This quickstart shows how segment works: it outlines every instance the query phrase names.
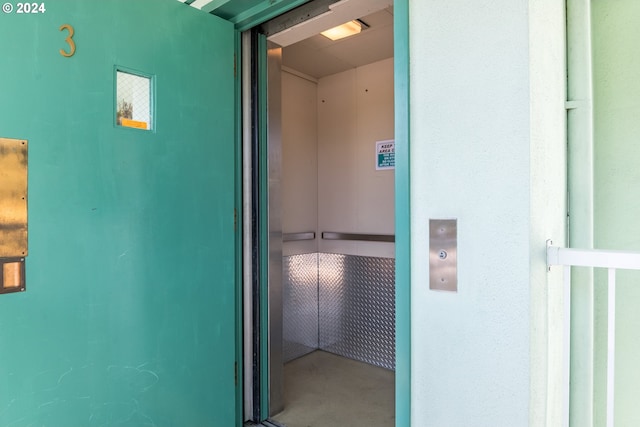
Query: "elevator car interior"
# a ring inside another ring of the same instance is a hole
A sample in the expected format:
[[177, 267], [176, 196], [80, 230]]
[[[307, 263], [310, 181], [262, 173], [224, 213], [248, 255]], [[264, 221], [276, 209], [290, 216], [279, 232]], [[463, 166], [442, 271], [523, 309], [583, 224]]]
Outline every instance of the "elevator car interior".
[[[269, 413], [274, 421], [290, 427], [329, 425], [369, 426], [394, 426], [395, 314], [394, 209], [394, 164], [381, 154], [381, 147], [393, 147], [394, 133], [393, 5], [390, 1], [372, 3], [361, 11], [350, 11], [349, 20], [356, 19], [361, 28], [358, 34], [334, 41], [318, 33], [338, 24], [311, 18], [282, 30], [288, 22], [300, 20], [301, 12], [295, 10], [266, 24], [270, 64], [268, 68], [269, 100], [269, 268], [282, 274], [270, 274], [269, 291], [270, 316]], [[281, 257], [273, 256], [280, 249]]]

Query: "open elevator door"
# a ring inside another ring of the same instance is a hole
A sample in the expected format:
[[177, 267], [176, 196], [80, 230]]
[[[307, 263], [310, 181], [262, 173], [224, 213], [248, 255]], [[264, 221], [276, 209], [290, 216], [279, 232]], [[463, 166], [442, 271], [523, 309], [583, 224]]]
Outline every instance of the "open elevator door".
[[244, 397], [245, 419], [255, 422], [263, 421], [283, 408], [282, 310], [281, 278], [282, 272], [282, 236], [280, 216], [280, 90], [279, 79], [266, 79], [280, 74], [281, 49], [267, 41], [265, 35], [254, 29], [242, 35], [243, 139], [243, 180], [244, 266], [243, 270], [244, 296], [244, 358], [245, 390]]
[[282, 46], [289, 45], [349, 20], [358, 18], [393, 3], [388, 0], [314, 0], [243, 34], [243, 139], [244, 285], [244, 356], [245, 390], [244, 397], [245, 419], [260, 423], [284, 408], [283, 383], [282, 236], [280, 192], [281, 166], [281, 103], [280, 82]]
[[281, 50], [276, 46], [267, 47], [266, 37], [255, 28], [242, 34], [243, 167], [243, 269], [244, 374], [244, 419], [258, 423], [267, 419], [269, 415], [282, 406], [282, 318], [281, 287], [274, 285], [281, 281], [281, 232], [279, 211], [280, 131], [279, 105], [280, 101], [280, 87], [277, 81], [266, 83], [267, 76], [275, 73], [267, 68], [279, 69]]

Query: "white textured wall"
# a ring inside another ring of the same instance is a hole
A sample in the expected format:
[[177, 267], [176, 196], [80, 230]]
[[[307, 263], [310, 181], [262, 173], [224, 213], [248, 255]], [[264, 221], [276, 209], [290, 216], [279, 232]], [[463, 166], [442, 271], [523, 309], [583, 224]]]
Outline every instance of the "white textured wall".
[[[637, 0], [591, 1], [593, 53], [594, 113], [594, 158], [595, 194], [594, 204], [595, 246], [602, 249], [640, 251], [640, 167], [640, 79], [640, 49], [638, 42], [640, 35], [640, 4]], [[640, 408], [637, 401], [640, 390], [640, 300], [640, 271], [619, 271], [616, 276], [616, 300], [615, 427], [630, 427], [640, 425]], [[605, 426], [606, 420], [607, 307], [607, 286], [606, 271], [597, 271], [595, 287], [595, 391], [594, 426]]]
[[[562, 9], [554, 8], [552, 2], [519, 0], [437, 1], [414, 0], [410, 2], [411, 90], [412, 362], [412, 418], [414, 426], [513, 426], [545, 425], [549, 408], [558, 403], [547, 399], [558, 382], [549, 383], [548, 362], [557, 367], [557, 348], [545, 345], [549, 297], [546, 293], [545, 240], [562, 234], [564, 192], [544, 191], [564, 185], [562, 164], [557, 175], [546, 176], [547, 156], [561, 164], [564, 146], [562, 64], [553, 59], [562, 45]], [[429, 291], [428, 250], [428, 219], [458, 218], [458, 294]], [[552, 31], [550, 59], [544, 56], [539, 45], [529, 45], [545, 31]], [[546, 24], [541, 9], [552, 14]], [[531, 75], [542, 73], [541, 81]]]
[[547, 271], [543, 242], [550, 238], [555, 246], [566, 246], [566, 228], [564, 220], [566, 213], [567, 154], [566, 149], [566, 114], [565, 107], [566, 91], [565, 4], [554, 0], [530, 0], [529, 5], [530, 106], [530, 259], [531, 321], [530, 330], [531, 336], [530, 371], [531, 375], [530, 426], [561, 426], [563, 411], [563, 320], [562, 267], [554, 267], [551, 272]]
[[[292, 233], [317, 231], [318, 205], [317, 179], [318, 175], [317, 148], [317, 104], [316, 100], [317, 88], [316, 83], [283, 71], [282, 76], [282, 223], [283, 233]], [[317, 240], [307, 241], [285, 242], [283, 246], [283, 255], [317, 252]]]
[[[318, 232], [327, 231], [357, 233], [394, 234], [394, 170], [375, 171], [375, 141], [393, 139], [394, 135], [393, 90], [393, 59], [388, 59], [320, 79], [318, 86]], [[325, 252], [369, 256], [394, 257], [394, 245], [390, 243], [320, 240], [319, 247], [321, 252]]]

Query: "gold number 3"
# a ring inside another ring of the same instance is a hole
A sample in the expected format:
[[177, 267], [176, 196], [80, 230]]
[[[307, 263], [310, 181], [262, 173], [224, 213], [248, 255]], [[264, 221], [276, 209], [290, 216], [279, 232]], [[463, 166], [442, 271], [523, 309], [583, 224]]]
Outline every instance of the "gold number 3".
[[65, 30], [64, 29], [68, 30], [69, 34], [65, 41], [69, 44], [70, 50], [69, 52], [66, 52], [62, 49], [59, 51], [62, 56], [66, 57], [70, 57], [74, 55], [76, 50], [75, 42], [74, 42], [72, 38], [74, 34], [74, 29], [71, 25], [67, 24], [63, 24], [59, 29], [61, 31]]

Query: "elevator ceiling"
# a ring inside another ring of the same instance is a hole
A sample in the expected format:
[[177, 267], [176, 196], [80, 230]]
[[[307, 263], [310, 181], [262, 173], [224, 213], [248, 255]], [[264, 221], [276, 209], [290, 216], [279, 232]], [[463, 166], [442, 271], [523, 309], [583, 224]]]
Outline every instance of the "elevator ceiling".
[[[370, 27], [357, 35], [336, 41], [332, 41], [319, 34], [283, 48], [283, 65], [312, 77], [319, 78], [393, 57], [393, 0], [341, 0], [334, 3], [337, 9], [353, 14], [349, 19], [359, 18]], [[242, 31], [250, 28], [250, 22], [257, 20], [262, 16], [268, 16], [276, 9], [281, 8], [286, 4], [297, 4], [299, 0], [262, 1], [256, 4], [255, 0], [177, 0], [208, 13], [214, 14], [232, 22]]]
[[333, 42], [320, 34], [283, 48], [283, 65], [313, 77], [319, 78], [392, 57], [393, 53], [393, 8], [389, 7], [361, 18], [369, 27], [357, 35]]

